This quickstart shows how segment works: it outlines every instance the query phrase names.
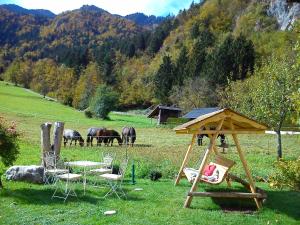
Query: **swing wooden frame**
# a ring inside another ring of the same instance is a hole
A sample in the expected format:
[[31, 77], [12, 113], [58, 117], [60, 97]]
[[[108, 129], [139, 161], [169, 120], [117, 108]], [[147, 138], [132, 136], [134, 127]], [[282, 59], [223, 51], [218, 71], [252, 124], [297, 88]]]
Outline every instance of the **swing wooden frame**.
[[[223, 109], [207, 114], [206, 114], [186, 123], [174, 128], [176, 134], [192, 134], [192, 139], [184, 158], [174, 185], [178, 185], [180, 181], [185, 175], [183, 171], [188, 162], [197, 134], [208, 134], [210, 141], [208, 148], [205, 152], [196, 177], [189, 192], [185, 201], [184, 206], [186, 208], [190, 207], [193, 197], [197, 196], [206, 197], [237, 198], [253, 198], [258, 209], [262, 209], [262, 200], [266, 198], [264, 191], [256, 187], [252, 177], [246, 160], [238, 139], [237, 134], [264, 134], [267, 126], [240, 114], [230, 109]], [[242, 163], [248, 182], [238, 177], [228, 173], [226, 178], [225, 178], [229, 187], [231, 187], [230, 180], [236, 181], [240, 183], [250, 191], [250, 193], [236, 192], [196, 192], [199, 182], [202, 182], [201, 178], [205, 165], [207, 165], [209, 157], [213, 151], [217, 156], [219, 153], [215, 143], [217, 137], [219, 133], [224, 134], [228, 134], [232, 135], [240, 160]], [[206, 129], [202, 129], [204, 126]]]

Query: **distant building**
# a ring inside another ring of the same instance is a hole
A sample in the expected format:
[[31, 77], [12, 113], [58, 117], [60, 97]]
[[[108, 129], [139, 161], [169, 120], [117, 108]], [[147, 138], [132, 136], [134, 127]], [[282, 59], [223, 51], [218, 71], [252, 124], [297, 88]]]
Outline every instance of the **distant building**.
[[150, 118], [157, 118], [158, 121], [156, 122], [159, 124], [165, 123], [169, 117], [176, 118], [180, 117], [181, 115], [182, 109], [175, 107], [171, 106], [167, 106], [157, 105], [148, 115], [147, 117]]
[[198, 118], [200, 116], [210, 113], [220, 110], [220, 108], [216, 107], [212, 107], [214, 108], [198, 108], [194, 109], [188, 113], [181, 117], [192, 120]]

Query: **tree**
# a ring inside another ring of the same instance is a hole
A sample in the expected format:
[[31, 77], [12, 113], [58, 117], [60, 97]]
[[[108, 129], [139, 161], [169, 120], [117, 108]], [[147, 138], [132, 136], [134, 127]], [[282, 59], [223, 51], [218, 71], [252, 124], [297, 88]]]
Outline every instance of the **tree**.
[[175, 79], [174, 72], [174, 67], [171, 60], [170, 56], [164, 56], [163, 58], [163, 62], [160, 66], [156, 74], [154, 79], [155, 85], [155, 97], [161, 101], [161, 103], [168, 103], [169, 101], [168, 96], [169, 98], [170, 91], [173, 85]]
[[227, 87], [223, 93], [223, 106], [228, 106], [257, 119], [258, 120], [265, 123], [277, 133], [277, 152], [278, 158], [282, 158], [282, 154], [281, 131], [283, 123], [291, 112], [294, 110], [294, 96], [298, 91], [300, 80], [298, 73], [299, 67], [286, 58], [282, 59], [272, 58], [272, 60], [266, 63], [265, 62], [261, 68], [256, 69], [254, 76], [249, 78], [245, 81], [241, 82], [233, 82]]
[[15, 84], [16, 87], [19, 83], [20, 85], [20, 62], [17, 60], [10, 64], [10, 65], [7, 69], [4, 75], [5, 80], [9, 81]]
[[77, 83], [75, 88], [74, 93], [73, 103], [74, 107], [82, 110], [87, 108], [89, 105], [91, 99], [94, 94], [96, 89], [99, 84], [103, 83], [101, 79], [102, 77], [99, 66], [95, 63], [91, 62], [86, 68], [87, 69], [83, 70]]
[[223, 85], [227, 84], [228, 80], [234, 80], [245, 79], [247, 75], [253, 73], [255, 60], [255, 53], [254, 48], [252, 42], [245, 39], [242, 35], [235, 39], [231, 36], [228, 36], [221, 45], [214, 50], [206, 59], [206, 62], [204, 66], [204, 70], [203, 74], [210, 78], [211, 82]]
[[183, 85], [177, 86], [173, 86], [170, 97], [170, 100], [181, 108], [186, 112], [194, 108], [207, 107], [216, 106], [217, 104], [217, 99], [216, 92], [212, 91], [208, 82], [205, 78], [195, 77], [197, 78], [190, 78], [186, 80], [185, 81]]
[[118, 94], [115, 92], [109, 87], [102, 85], [97, 88], [97, 89], [94, 96], [91, 101], [90, 108], [96, 117], [104, 119], [108, 119], [108, 116], [109, 112], [115, 109], [118, 103], [118, 98], [119, 100]]
[[[17, 131], [16, 132], [16, 127], [14, 123], [10, 124], [12, 125], [7, 125], [7, 124], [1, 117], [0, 120], [0, 159], [4, 166], [8, 166], [12, 165], [15, 160], [16, 160], [19, 153], [18, 137], [19, 135]], [[1, 180], [1, 176], [3, 172], [4, 171], [0, 171], [0, 188], [4, 187], [3, 186]]]
[[184, 46], [183, 46], [180, 51], [179, 56], [176, 62], [175, 68], [175, 76], [176, 74], [175, 81], [174, 85], [179, 85], [179, 86], [183, 84], [184, 79], [186, 75], [185, 73], [187, 64], [188, 62], [188, 55], [187, 48]]
[[206, 48], [207, 46], [202, 42], [200, 38], [198, 38], [194, 44], [193, 46], [193, 50], [188, 62], [187, 67], [186, 65], [187, 70], [186, 74], [190, 77], [192, 78], [193, 77], [200, 76], [201, 71], [202, 73], [203, 66], [205, 62], [206, 58]]

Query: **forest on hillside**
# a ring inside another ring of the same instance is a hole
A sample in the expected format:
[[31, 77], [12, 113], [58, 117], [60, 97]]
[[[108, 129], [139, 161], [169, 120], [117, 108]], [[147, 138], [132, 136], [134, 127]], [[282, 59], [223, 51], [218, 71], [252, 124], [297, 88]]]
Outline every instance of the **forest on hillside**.
[[[51, 18], [29, 15], [21, 15], [1, 8], [0, 25], [0, 75], [3, 79], [55, 98], [67, 105], [83, 110], [88, 109], [98, 87], [108, 86], [118, 100], [117, 107], [125, 109], [146, 107], [159, 103], [180, 106], [186, 111], [192, 108], [214, 106], [229, 106], [247, 114], [255, 107], [256, 102], [260, 103], [260, 97], [255, 95], [257, 90], [264, 90], [264, 83], [272, 83], [266, 79], [274, 75], [276, 79], [285, 80], [281, 77], [276, 77], [271, 71], [282, 71], [286, 67], [295, 69], [284, 72], [288, 78], [283, 85], [292, 92], [288, 93], [289, 99], [284, 101], [291, 103], [293, 112], [299, 112], [299, 94], [296, 90], [299, 81], [297, 77], [300, 58], [298, 53], [299, 47], [299, 21], [294, 22], [292, 29], [281, 31], [276, 19], [268, 13], [269, 7], [268, 1], [254, 0], [207, 0], [197, 4], [192, 4], [188, 10], [183, 10], [175, 17], [168, 17], [154, 28], [145, 27], [97, 8], [83, 8], [63, 13]], [[267, 105], [266, 110], [274, 107]], [[257, 108], [254, 117], [259, 117], [257, 113]], [[298, 120], [291, 116], [290, 120]]]

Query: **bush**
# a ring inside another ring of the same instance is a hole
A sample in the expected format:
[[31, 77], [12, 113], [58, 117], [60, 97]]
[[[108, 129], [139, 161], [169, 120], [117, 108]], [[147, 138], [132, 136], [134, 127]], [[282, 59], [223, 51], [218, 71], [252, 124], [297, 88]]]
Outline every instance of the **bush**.
[[114, 164], [113, 167], [112, 174], [118, 174], [120, 166], [119, 164]]
[[[3, 166], [8, 166], [12, 165], [15, 160], [16, 160], [19, 153], [18, 137], [19, 135], [17, 131], [16, 130], [16, 126], [13, 122], [10, 126], [0, 117], [0, 161], [5, 165]], [[2, 187], [1, 178], [1, 174], [4, 172], [0, 170], [0, 187]]]
[[152, 170], [149, 175], [150, 180], [155, 181], [159, 180], [162, 176], [162, 173], [156, 170]]
[[96, 117], [104, 119], [108, 119], [108, 116], [109, 112], [116, 108], [116, 107], [118, 103], [118, 94], [115, 92], [109, 87], [103, 85], [98, 87], [94, 96], [91, 101], [90, 107], [92, 112], [93, 112]]
[[275, 165], [278, 170], [277, 172], [270, 177], [270, 186], [272, 187], [279, 188], [281, 189], [285, 187], [289, 188], [293, 190], [300, 191], [300, 158], [296, 159], [298, 160], [282, 160], [275, 162]]
[[88, 109], [84, 111], [85, 116], [88, 118], [92, 118], [93, 117], [93, 113]]

